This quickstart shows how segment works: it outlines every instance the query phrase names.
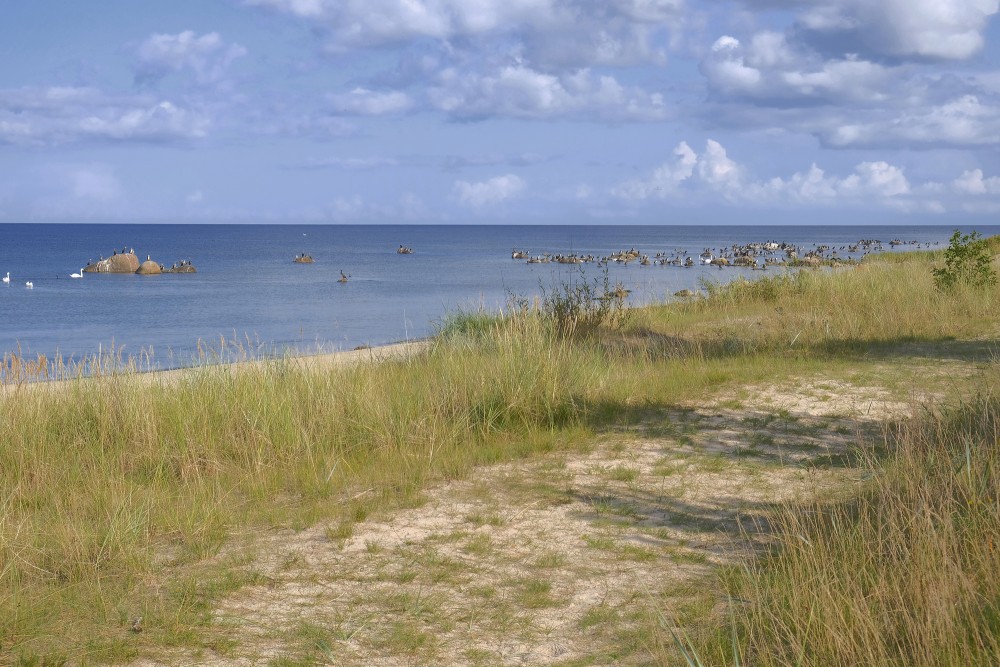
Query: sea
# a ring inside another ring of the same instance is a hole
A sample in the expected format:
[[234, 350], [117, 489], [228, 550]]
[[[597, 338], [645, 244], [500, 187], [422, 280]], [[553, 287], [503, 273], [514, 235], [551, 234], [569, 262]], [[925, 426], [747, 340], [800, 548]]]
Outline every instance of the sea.
[[[669, 301], [679, 289], [701, 290], [707, 282], [727, 282], [741, 277], [754, 279], [781, 271], [700, 265], [690, 267], [610, 263], [604, 268], [588, 264], [532, 263], [511, 257], [515, 249], [533, 256], [574, 254], [601, 257], [632, 248], [650, 256], [718, 252], [735, 244], [774, 242], [792, 244], [805, 251], [823, 245], [836, 249], [841, 257], [861, 256], [848, 248], [862, 240], [881, 240], [885, 252], [945, 247], [954, 226], [817, 226], [437, 225], [27, 224], [0, 224], [0, 278], [9, 273], [10, 283], [0, 285], [0, 354], [40, 355], [70, 363], [98, 354], [140, 357], [148, 369], [182, 367], [229, 355], [264, 356], [323, 353], [430, 337], [452, 314], [501, 310], [514, 298], [531, 298], [571, 281], [603, 282], [605, 269], [609, 281], [630, 290], [629, 303], [639, 305]], [[148, 276], [85, 273], [83, 278], [70, 278], [90, 262], [133, 248], [140, 261], [148, 257], [168, 267], [182, 260], [191, 262], [197, 273]], [[975, 228], [985, 236], [1000, 233], [1000, 226]], [[292, 262], [301, 253], [314, 257], [312, 265]], [[412, 255], [396, 253], [401, 244], [413, 249]]]

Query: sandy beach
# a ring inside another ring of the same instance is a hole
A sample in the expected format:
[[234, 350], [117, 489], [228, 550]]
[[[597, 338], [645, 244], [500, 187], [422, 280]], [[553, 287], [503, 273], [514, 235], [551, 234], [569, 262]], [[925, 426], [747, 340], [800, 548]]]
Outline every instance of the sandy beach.
[[[292, 355], [281, 357], [237, 361], [229, 363], [209, 364], [180, 368], [132, 372], [128, 370], [124, 372], [151, 382], [171, 383], [179, 380], [193, 373], [209, 369], [226, 368], [233, 372], [259, 367], [260, 365], [279, 361], [290, 362], [309, 370], [320, 370], [346, 367], [364, 363], [372, 363], [409, 358], [429, 349], [431, 342], [429, 338], [383, 345], [309, 355]], [[46, 381], [14, 381], [0, 382], [0, 393], [15, 391], [24, 388], [57, 388], [78, 380], [87, 381], [95, 377], [80, 376]]]

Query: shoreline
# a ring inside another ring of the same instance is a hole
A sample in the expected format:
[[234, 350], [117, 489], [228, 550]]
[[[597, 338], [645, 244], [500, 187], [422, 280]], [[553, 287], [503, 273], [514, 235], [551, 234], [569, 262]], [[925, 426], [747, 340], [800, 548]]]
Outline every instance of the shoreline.
[[432, 342], [431, 338], [418, 339], [352, 349], [308, 354], [286, 354], [279, 356], [203, 363], [196, 365], [162, 369], [143, 369], [123, 367], [103, 374], [8, 381], [0, 379], [0, 394], [11, 392], [23, 387], [61, 387], [73, 382], [104, 379], [125, 375], [141, 377], [148, 381], [176, 381], [185, 375], [209, 369], [220, 370], [224, 368], [238, 371], [276, 362], [291, 362], [309, 370], [317, 370], [349, 367], [367, 362], [376, 363], [413, 357], [428, 349]]
[[158, 377], [169, 377], [203, 369], [224, 367], [238, 369], [248, 368], [272, 362], [291, 362], [301, 364], [303, 368], [318, 369], [344, 367], [366, 362], [379, 363], [391, 360], [409, 358], [429, 348], [431, 342], [430, 338], [420, 339], [352, 349], [310, 354], [286, 354], [281, 356], [213, 363], [171, 369], [144, 371], [140, 373]]

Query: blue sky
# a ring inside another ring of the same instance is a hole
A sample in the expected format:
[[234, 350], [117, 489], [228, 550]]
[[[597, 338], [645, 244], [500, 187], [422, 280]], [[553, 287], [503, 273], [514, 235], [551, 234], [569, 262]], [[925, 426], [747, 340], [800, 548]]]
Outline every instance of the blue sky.
[[146, 0], [7, 0], [0, 17], [0, 221], [172, 222], [745, 224], [763, 223], [994, 223], [1000, 212], [1000, 0]]

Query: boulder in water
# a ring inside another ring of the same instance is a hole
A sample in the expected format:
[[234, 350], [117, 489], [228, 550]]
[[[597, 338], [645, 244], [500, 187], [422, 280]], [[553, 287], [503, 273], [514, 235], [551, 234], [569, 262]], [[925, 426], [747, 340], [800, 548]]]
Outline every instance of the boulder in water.
[[91, 264], [84, 268], [84, 272], [89, 273], [134, 273], [138, 270], [140, 263], [134, 252], [114, 254], [110, 257]]
[[135, 272], [140, 275], [156, 275], [161, 274], [163, 270], [160, 264], [150, 259], [148, 259], [140, 265]]

